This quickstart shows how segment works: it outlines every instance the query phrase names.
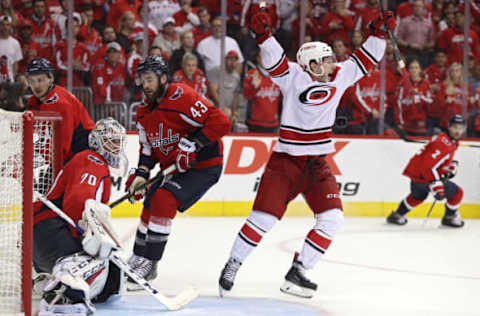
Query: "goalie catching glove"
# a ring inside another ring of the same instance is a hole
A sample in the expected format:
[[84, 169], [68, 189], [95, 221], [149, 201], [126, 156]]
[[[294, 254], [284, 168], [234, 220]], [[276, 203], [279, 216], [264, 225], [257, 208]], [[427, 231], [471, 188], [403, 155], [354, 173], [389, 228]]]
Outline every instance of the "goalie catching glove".
[[376, 19], [370, 22], [367, 27], [369, 29], [373, 32], [373, 35], [382, 38], [387, 38], [388, 36], [388, 30], [393, 31], [396, 27], [396, 21], [394, 17], [394, 15], [392, 11], [385, 11], [383, 14]]
[[84, 226], [85, 233], [82, 242], [83, 249], [87, 254], [100, 259], [105, 259], [109, 257], [113, 249], [118, 249], [119, 246], [118, 241], [119, 239], [112, 227], [110, 220], [111, 209], [106, 205], [91, 199], [90, 199], [85, 202], [85, 209], [83, 213], [81, 225]]

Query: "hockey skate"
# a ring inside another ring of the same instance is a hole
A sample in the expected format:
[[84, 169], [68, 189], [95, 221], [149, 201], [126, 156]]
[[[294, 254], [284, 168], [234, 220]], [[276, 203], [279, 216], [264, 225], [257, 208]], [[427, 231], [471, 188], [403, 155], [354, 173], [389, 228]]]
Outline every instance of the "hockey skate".
[[387, 222], [391, 224], [399, 225], [403, 225], [407, 224], [408, 221], [405, 215], [402, 215], [396, 212], [397, 211], [392, 211], [392, 212], [386, 219]]
[[220, 297], [223, 297], [232, 289], [234, 282], [235, 277], [241, 265], [241, 263], [236, 260], [232, 258], [230, 258], [223, 269], [220, 276], [219, 283], [219, 293]]
[[[148, 281], [155, 279], [157, 276], [157, 267], [158, 261], [150, 260], [146, 258], [133, 255], [128, 261], [129, 265], [132, 264], [130, 267], [139, 277], [143, 278]], [[129, 278], [127, 280], [127, 291], [138, 291], [143, 289], [142, 287]]]
[[46, 273], [39, 273], [32, 281], [32, 296], [33, 298], [38, 299], [42, 298], [43, 294], [43, 290], [49, 280], [50, 274]]
[[281, 286], [280, 290], [285, 293], [305, 298], [312, 298], [314, 293], [317, 289], [317, 285], [309, 280], [305, 275], [305, 269], [302, 263], [298, 259], [298, 252], [295, 252], [294, 260], [290, 269], [286, 275], [284, 284]]
[[444, 227], [445, 226], [456, 228], [460, 228], [464, 226], [464, 222], [458, 212], [456, 212], [455, 215], [451, 216], [444, 216], [441, 221], [441, 223]]

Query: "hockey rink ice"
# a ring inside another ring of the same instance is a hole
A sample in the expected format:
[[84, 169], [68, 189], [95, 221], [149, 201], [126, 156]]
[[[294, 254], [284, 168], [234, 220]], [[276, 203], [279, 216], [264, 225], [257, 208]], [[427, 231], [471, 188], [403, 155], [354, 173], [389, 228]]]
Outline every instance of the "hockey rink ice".
[[[129, 292], [126, 296], [115, 298], [104, 304], [97, 304], [97, 315], [133, 315], [137, 316], [176, 315], [223, 315], [227, 316], [306, 315], [336, 316], [341, 315], [369, 316], [418, 315], [425, 316], [480, 315], [480, 220], [467, 219], [464, 229], [439, 228], [440, 218], [432, 218], [422, 227], [423, 218], [409, 219], [409, 223], [402, 227], [386, 226], [384, 218], [366, 218], [346, 217], [344, 229], [339, 233], [321, 262], [306, 275], [319, 286], [313, 299], [296, 298], [279, 292], [283, 278], [290, 266], [294, 251], [300, 249], [305, 235], [313, 225], [313, 217], [286, 217], [269, 232], [239, 270], [233, 290], [228, 298], [219, 298], [217, 285], [219, 274], [229, 255], [230, 248], [239, 229], [246, 219], [242, 217], [177, 217], [173, 223], [172, 232], [163, 258], [158, 267], [158, 276], [153, 284], [165, 295], [174, 295], [190, 284], [199, 288], [200, 296], [180, 311], [170, 312], [144, 292]], [[118, 232], [124, 242], [125, 248], [130, 252], [138, 219], [113, 219]]]

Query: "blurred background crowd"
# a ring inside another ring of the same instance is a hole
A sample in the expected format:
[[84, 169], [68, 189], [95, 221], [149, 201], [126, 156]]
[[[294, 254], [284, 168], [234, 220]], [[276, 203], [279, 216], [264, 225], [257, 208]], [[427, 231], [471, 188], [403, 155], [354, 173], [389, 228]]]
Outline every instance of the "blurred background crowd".
[[[380, 14], [378, 0], [117, 0], [0, 0], [0, 81], [14, 81], [24, 83], [25, 95], [30, 95], [25, 73], [26, 65], [35, 57], [47, 57], [56, 69], [56, 83], [66, 87], [80, 99], [95, 120], [106, 115], [114, 116], [128, 128], [133, 130], [135, 108], [143, 97], [135, 79], [136, 65], [144, 55], [159, 55], [168, 61], [172, 81], [188, 84], [231, 117], [234, 132], [276, 133], [282, 108], [280, 89], [271, 81], [267, 72], [262, 66], [258, 48], [247, 27], [251, 16], [264, 5], [271, 19], [275, 36], [283, 46], [290, 60], [294, 62], [297, 49], [303, 42], [320, 40], [330, 44], [338, 62], [344, 61], [369, 35], [367, 24]], [[338, 109], [334, 129], [337, 134], [376, 135], [391, 135], [396, 125], [410, 135], [430, 135], [447, 126], [448, 119], [454, 114], [461, 114], [468, 119], [468, 137], [480, 137], [480, 43], [480, 1], [436, 0], [381, 0], [384, 7], [394, 11], [397, 18], [396, 39], [407, 64], [408, 77], [403, 76], [393, 56], [393, 45], [388, 41], [385, 57], [380, 66], [347, 90]]]

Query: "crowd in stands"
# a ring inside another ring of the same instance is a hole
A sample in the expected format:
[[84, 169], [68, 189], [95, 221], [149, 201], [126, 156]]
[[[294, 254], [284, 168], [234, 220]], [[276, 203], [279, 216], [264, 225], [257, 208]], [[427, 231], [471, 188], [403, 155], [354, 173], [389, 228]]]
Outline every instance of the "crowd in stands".
[[[300, 43], [300, 0], [227, 0], [227, 35], [225, 39], [225, 67], [222, 75], [220, 47], [222, 31], [220, 13], [220, 0], [152, 0], [147, 3], [148, 25], [143, 24], [143, 0], [75, 0], [72, 25], [73, 65], [73, 86], [92, 87], [96, 107], [115, 100], [131, 104], [143, 98], [136, 81], [136, 66], [144, 54], [161, 56], [168, 61], [172, 81], [188, 84], [228, 115], [236, 132], [277, 132], [281, 110], [281, 91], [270, 79], [268, 73], [261, 65], [259, 50], [247, 26], [250, 18], [264, 4], [273, 24], [274, 34], [284, 48], [290, 60], [295, 62], [295, 55]], [[480, 137], [480, 0], [470, 0], [471, 20], [469, 34], [468, 77], [464, 78], [463, 64], [464, 26], [464, 3], [460, 0], [390, 0], [387, 5], [396, 12], [398, 24], [395, 32], [400, 49], [407, 62], [408, 77], [403, 76], [394, 57], [392, 43], [388, 41], [385, 58], [386, 70], [384, 75], [376, 68], [346, 91], [338, 110], [335, 132], [341, 134], [379, 134], [378, 121], [383, 117], [388, 134], [391, 126], [398, 126], [411, 135], [431, 135], [446, 126], [448, 118], [455, 114], [464, 114], [464, 104], [467, 104], [469, 136]], [[66, 0], [0, 0], [0, 81], [17, 81], [23, 83], [27, 92], [28, 86], [24, 72], [29, 61], [37, 57], [48, 58], [56, 68], [56, 83], [66, 86], [67, 77], [68, 25]], [[331, 44], [338, 62], [346, 60], [369, 35], [368, 23], [380, 14], [377, 0], [307, 0], [305, 8], [305, 41], [319, 40]], [[148, 34], [148, 47], [144, 47], [145, 27]], [[385, 111], [380, 110], [380, 99], [384, 99]], [[383, 81], [385, 94], [379, 95]]]

